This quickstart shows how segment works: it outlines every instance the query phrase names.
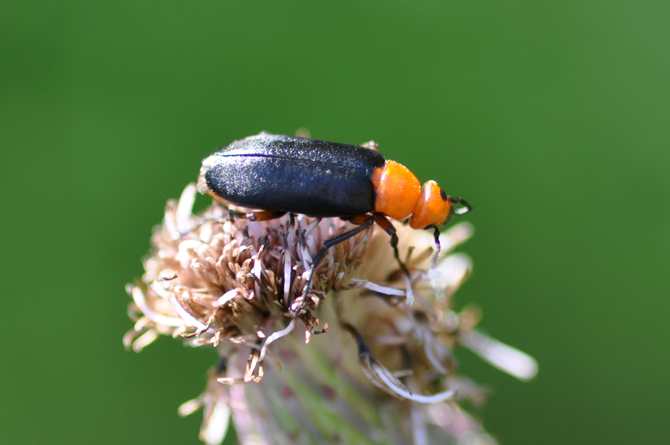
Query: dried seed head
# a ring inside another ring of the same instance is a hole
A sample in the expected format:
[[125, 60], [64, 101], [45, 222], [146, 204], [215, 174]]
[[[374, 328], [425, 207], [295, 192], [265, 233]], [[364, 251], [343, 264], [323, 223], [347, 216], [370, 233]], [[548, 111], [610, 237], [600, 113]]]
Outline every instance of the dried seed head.
[[[195, 185], [188, 185], [178, 202], [168, 201], [163, 224], [154, 230], [151, 255], [144, 261], [145, 275], [127, 289], [133, 300], [128, 311], [136, 326], [124, 337], [124, 345], [138, 352], [161, 335], [182, 336], [189, 345], [215, 347], [223, 361], [211, 371], [206, 393], [182, 406], [180, 413], [187, 414], [204, 404], [206, 417], [200, 437], [208, 443], [219, 443], [225, 434], [231, 406], [239, 437], [250, 442], [255, 438], [265, 443], [282, 443], [282, 431], [289, 442], [297, 436], [322, 443], [357, 442], [356, 434], [385, 438], [392, 443], [422, 443], [470, 435], [481, 443], [493, 443], [476, 421], [458, 407], [457, 400], [467, 398], [476, 404], [482, 401], [485, 393], [469, 380], [459, 376], [453, 350], [458, 345], [466, 346], [494, 365], [524, 380], [532, 377], [537, 369], [534, 359], [475, 330], [479, 316], [469, 308], [457, 314], [452, 308], [450, 299], [472, 269], [469, 257], [452, 250], [471, 236], [472, 228], [468, 223], [460, 223], [441, 235], [442, 256], [434, 265], [434, 235], [395, 222], [400, 241], [399, 250], [411, 276], [405, 275], [394, 258], [387, 234], [376, 228], [368, 229], [330, 249], [315, 269], [312, 287], [302, 296], [314, 259], [325, 241], [355, 227], [337, 218], [319, 220], [295, 214], [262, 223], [230, 218], [228, 209], [216, 203], [196, 216], [191, 211], [195, 198]], [[323, 414], [306, 408], [306, 403], [317, 395], [325, 403], [337, 399], [338, 422], [323, 421]], [[289, 411], [294, 422], [284, 428], [269, 420], [282, 418]], [[307, 346], [303, 342], [328, 329], [327, 334]], [[390, 414], [390, 420], [364, 411]], [[283, 402], [274, 407], [273, 395]], [[351, 423], [342, 427], [343, 417]]]

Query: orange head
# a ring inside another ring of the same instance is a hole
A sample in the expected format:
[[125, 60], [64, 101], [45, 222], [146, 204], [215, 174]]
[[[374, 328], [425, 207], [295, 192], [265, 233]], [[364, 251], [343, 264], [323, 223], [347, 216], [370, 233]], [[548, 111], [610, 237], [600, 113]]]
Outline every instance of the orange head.
[[440, 226], [445, 223], [451, 214], [452, 203], [442, 188], [435, 181], [431, 180], [425, 183], [422, 188], [420, 197], [414, 209], [409, 222], [410, 226], [415, 229], [421, 229]]

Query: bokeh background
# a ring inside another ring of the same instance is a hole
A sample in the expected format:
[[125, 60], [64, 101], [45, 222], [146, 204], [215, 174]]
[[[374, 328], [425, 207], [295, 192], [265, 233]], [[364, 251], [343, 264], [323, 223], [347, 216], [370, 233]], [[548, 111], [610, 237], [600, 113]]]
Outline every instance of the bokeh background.
[[201, 413], [182, 420], [176, 414], [178, 405], [202, 392], [206, 370], [216, 359], [210, 351], [185, 348], [177, 341], [165, 337], [140, 354], [124, 351], [120, 338], [132, 325], [126, 315], [125, 284], [140, 276], [152, 226], [161, 221], [164, 204], [197, 176], [201, 159], [224, 144], [261, 131], [289, 134], [304, 126], [317, 138], [356, 144], [375, 139], [386, 156], [406, 164], [423, 180], [436, 179], [450, 194], [465, 196], [476, 208], [468, 218], [477, 228], [475, 238], [462, 248], [474, 258], [474, 274], [457, 296], [458, 304], [476, 303], [485, 311], [482, 325], [490, 334], [535, 356], [541, 365], [537, 379], [523, 384], [462, 352], [462, 370], [495, 390], [487, 406], [479, 413], [489, 431], [504, 444], [667, 443], [670, 427], [669, 228], [670, 144], [670, 2], [593, 0], [552, 2], [422, 1], [190, 1], [25, 1], [0, 4], [1, 271], [2, 275], [0, 443], [196, 443]]

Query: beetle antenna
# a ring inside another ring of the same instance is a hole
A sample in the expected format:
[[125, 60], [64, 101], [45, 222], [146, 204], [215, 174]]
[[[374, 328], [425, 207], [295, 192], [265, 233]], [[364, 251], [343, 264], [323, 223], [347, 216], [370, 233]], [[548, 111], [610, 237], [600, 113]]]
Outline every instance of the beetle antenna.
[[462, 215], [466, 213], [471, 212], [473, 209], [471, 205], [465, 200], [463, 198], [457, 197], [448, 197], [449, 202], [453, 204], [461, 204], [463, 207], [454, 210], [453, 213], [457, 215]]

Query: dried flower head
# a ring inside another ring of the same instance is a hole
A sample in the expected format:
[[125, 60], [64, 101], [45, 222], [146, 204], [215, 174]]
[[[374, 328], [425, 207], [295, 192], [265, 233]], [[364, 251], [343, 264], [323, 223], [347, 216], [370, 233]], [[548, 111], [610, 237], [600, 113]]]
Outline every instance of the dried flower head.
[[163, 224], [155, 229], [143, 278], [127, 288], [133, 300], [128, 311], [136, 326], [123, 338], [125, 346], [138, 352], [161, 335], [181, 336], [189, 345], [216, 347], [221, 360], [210, 372], [206, 392], [179, 408], [182, 416], [204, 406], [202, 441], [219, 444], [225, 436], [231, 413], [241, 443], [404, 443], [495, 443], [478, 422], [458, 404], [465, 399], [480, 405], [486, 393], [473, 382], [459, 374], [453, 350], [462, 344], [499, 368], [519, 378], [533, 378], [538, 367], [532, 358], [475, 330], [480, 314], [470, 307], [456, 313], [451, 306], [452, 296], [471, 271], [470, 258], [452, 250], [473, 234], [469, 223], [459, 223], [441, 235], [442, 256], [434, 263], [435, 246], [433, 235], [395, 222], [400, 241], [399, 250], [412, 278], [403, 273], [394, 258], [387, 234], [373, 227], [328, 250], [326, 258], [317, 265], [309, 293], [302, 295], [315, 256], [325, 241], [354, 227], [338, 218], [316, 219], [294, 214], [262, 223], [230, 218], [228, 209], [217, 202], [198, 215], [191, 214], [197, 188], [189, 184], [178, 202], [168, 201]]

